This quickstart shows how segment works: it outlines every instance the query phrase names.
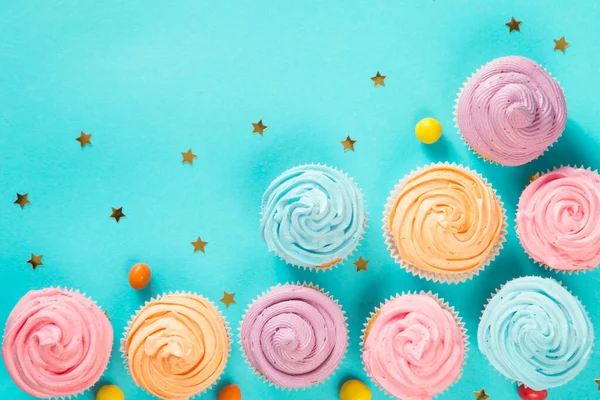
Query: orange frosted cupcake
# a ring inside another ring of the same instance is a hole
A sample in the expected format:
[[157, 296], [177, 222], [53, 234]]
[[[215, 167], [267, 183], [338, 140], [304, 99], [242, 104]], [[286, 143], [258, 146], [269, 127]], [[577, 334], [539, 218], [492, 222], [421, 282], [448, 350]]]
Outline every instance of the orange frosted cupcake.
[[176, 293], [161, 296], [146, 303], [131, 320], [125, 332], [121, 348], [127, 369], [136, 384], [154, 396], [167, 400], [176, 400], [187, 399], [202, 393], [211, 387], [220, 377], [226, 365], [231, 345], [229, 331], [224, 319], [212, 302], [199, 295], [182, 293]]
[[403, 267], [415, 275], [436, 281], [456, 283], [467, 280], [487, 266], [499, 252], [505, 239], [506, 229], [506, 218], [503, 205], [493, 189], [484, 178], [467, 168], [455, 164], [439, 163], [419, 169], [404, 177], [396, 186], [388, 199], [384, 213], [384, 236], [392, 257]]

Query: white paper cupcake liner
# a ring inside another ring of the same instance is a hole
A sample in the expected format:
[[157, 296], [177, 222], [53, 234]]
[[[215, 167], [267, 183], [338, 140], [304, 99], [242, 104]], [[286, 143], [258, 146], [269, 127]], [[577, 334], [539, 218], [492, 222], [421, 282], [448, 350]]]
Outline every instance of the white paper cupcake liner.
[[[191, 291], [170, 291], [167, 293], [163, 293], [146, 301], [133, 315], [128, 322], [124, 330], [121, 340], [120, 350], [123, 363], [128, 375], [133, 379], [129, 368], [126, 347], [126, 340], [131, 328], [131, 325], [140, 312], [149, 304], [165, 296], [172, 295], [192, 295], [200, 297], [209, 302], [216, 310], [222, 319], [226, 329], [228, 338], [228, 348], [225, 365], [218, 378], [210, 385], [202, 391], [189, 397], [190, 400], [200, 397], [216, 386], [223, 377], [223, 373], [226, 367], [230, 357], [233, 343], [231, 330], [226, 318], [215, 303], [207, 297]], [[151, 396], [157, 397], [141, 386], [135, 385]]]
[[[456, 95], [455, 103], [453, 107], [453, 120], [458, 134], [462, 141], [471, 151], [475, 155], [479, 158], [493, 165], [497, 165], [505, 167], [511, 167], [499, 163], [490, 159], [486, 156], [481, 154], [468, 144], [458, 125], [457, 118], [457, 111], [460, 98], [466, 86], [473, 77], [484, 67], [490, 62], [494, 61], [493, 59], [487, 63], [482, 65], [473, 72], [463, 83]], [[528, 164], [546, 154], [562, 136], [564, 132], [564, 129], [553, 143], [548, 146], [540, 155], [524, 164], [520, 165], [520, 166]], [[565, 98], [565, 105], [567, 97], [559, 81], [543, 66], [535, 61], [545, 72], [549, 74], [558, 85], [562, 92]]]
[[[403, 177], [395, 186], [391, 191], [384, 208], [383, 219], [383, 236], [389, 252], [392, 258], [403, 268], [415, 276], [436, 282], [449, 283], [457, 283], [464, 282], [476, 276], [488, 266], [500, 252], [506, 239], [507, 231], [507, 214], [502, 201], [500, 197], [490, 183], [481, 175], [475, 171], [460, 164], [443, 162], [429, 164], [418, 168]], [[478, 178], [491, 190], [498, 201], [502, 212], [502, 227], [500, 235], [497, 241], [493, 246], [485, 260], [477, 268], [461, 273], [441, 273], [425, 271], [409, 263], [403, 261], [395, 245], [393, 234], [390, 230], [388, 224], [389, 217], [395, 201], [407, 181], [413, 178], [426, 170], [441, 166], [445, 166], [457, 168]]]
[[[464, 323], [456, 310], [447, 302], [436, 294], [429, 291], [426, 292], [421, 290], [422, 291], [413, 291], [403, 292], [394, 296], [391, 296], [383, 302], [371, 312], [364, 325], [361, 336], [361, 361], [365, 343], [368, 334], [370, 325], [374, 318], [377, 317], [380, 311], [384, 305], [405, 295], [426, 295], [433, 299], [445, 310], [449, 311], [460, 328], [462, 333], [465, 345], [464, 359], [461, 370], [455, 379], [447, 388], [433, 396], [434, 398], [439, 396], [446, 392], [460, 380], [464, 371], [467, 361], [469, 350], [469, 338], [467, 330]], [[363, 361], [363, 369], [372, 382], [376, 385], [381, 392], [391, 398], [396, 399], [396, 397], [383, 388], [368, 372], [366, 366]]]
[[[517, 220], [517, 216], [519, 212], [519, 208], [517, 206], [517, 211], [515, 214], [514, 224], [515, 228], [515, 232], [518, 239], [520, 245], [524, 252], [533, 263], [549, 271], [559, 272], [560, 273], [572, 275], [573, 273], [577, 274], [581, 273], [584, 274], [590, 271], [596, 270], [599, 266], [589, 269], [565, 270], [557, 269], [550, 267], [545, 264], [534, 259], [525, 248], [521, 239], [519, 232]], [[568, 167], [578, 169], [582, 169], [599, 174], [597, 169], [592, 170], [591, 167], [564, 165], [561, 164], [560, 166], [556, 166], [551, 169], [548, 169], [544, 172], [540, 172], [540, 176], [536, 179], [548, 173], [553, 172], [558, 169], [564, 167]], [[520, 198], [525, 188], [521, 192], [518, 203], [520, 203]]]
[[[347, 261], [356, 251], [360, 246], [366, 231], [368, 219], [367, 204], [364, 194], [358, 184], [346, 173], [340, 169], [325, 164], [317, 163], [311, 163], [309, 164], [303, 164], [295, 166], [286, 170], [280, 174], [270, 183], [265, 192], [271, 189], [277, 177], [292, 169], [302, 166], [317, 166], [329, 168], [342, 174], [352, 182], [360, 192], [363, 199], [365, 211], [364, 221], [356, 245], [349, 254], [338, 261], [332, 260], [328, 266], [307, 266], [294, 264], [290, 262], [274, 250], [269, 250], [288, 265], [295, 267], [301, 268], [305, 270], [316, 271], [318, 272], [331, 270]], [[263, 211], [262, 206], [259, 215], [259, 221], [262, 221], [263, 217]]]
[[[321, 385], [331, 379], [336, 373], [342, 365], [347, 354], [349, 343], [349, 330], [346, 313], [339, 302], [328, 292], [311, 282], [288, 282], [272, 286], [258, 295], [256, 297], [246, 308], [240, 322], [238, 329], [238, 341], [244, 361], [252, 372], [263, 382], [280, 390], [287, 391], [301, 391]], [[278, 385], [271, 381], [254, 367], [254, 366], [248, 359], [242, 343], [242, 325], [251, 307], [260, 299], [269, 294], [272, 290], [287, 285], [301, 286], [319, 291], [325, 295], [334, 302], [340, 309], [344, 315], [345, 327], [347, 335], [346, 346], [343, 354], [338, 364], [326, 378], [320, 381], [304, 387], [298, 388], [291, 388]]]
[[[69, 400], [85, 394], [94, 388], [102, 379], [106, 373], [109, 364], [112, 357], [112, 346], [111, 349], [111, 353], [109, 356], [109, 361], [106, 366], [103, 372], [95, 383], [89, 387], [81, 391], [71, 395], [65, 396], [54, 396], [45, 398], [45, 399], [56, 400]], [[37, 290], [54, 289], [66, 291], [78, 294], [93, 302], [98, 308], [102, 310], [102, 307], [93, 299], [85, 293], [80, 292], [79, 289], [74, 289], [65, 287], [55, 286], [57, 287], [51, 286]], [[6, 325], [5, 325], [2, 337], [2, 342], [3, 344], [6, 332]], [[113, 338], [114, 336], [114, 328], [109, 320], [110, 325], [113, 329]], [[114, 343], [114, 337], [113, 339], [113, 345]], [[23, 393], [27, 393], [24, 390]]]
[[[553, 278], [543, 278], [538, 276], [530, 275], [525, 276], [511, 279], [502, 284], [491, 293], [486, 302], [482, 310], [479, 320], [478, 329], [481, 322], [484, 313], [492, 299], [504, 286], [510, 282], [515, 279], [524, 278], [539, 278], [552, 280], [556, 282], [571, 294], [583, 308], [584, 312], [589, 320], [589, 314], [583, 302], [581, 302], [577, 296], [572, 293], [562, 282]], [[484, 356], [490, 367], [494, 369], [497, 373], [507, 381], [511, 382], [511, 384], [524, 384], [509, 378], [499, 372], [491, 363], [488, 358]], [[595, 340], [594, 340], [591, 347], [590, 356], [586, 362], [587, 363], [591, 358], [593, 352], [593, 348], [595, 344]], [[575, 378], [574, 376], [571, 380]]]

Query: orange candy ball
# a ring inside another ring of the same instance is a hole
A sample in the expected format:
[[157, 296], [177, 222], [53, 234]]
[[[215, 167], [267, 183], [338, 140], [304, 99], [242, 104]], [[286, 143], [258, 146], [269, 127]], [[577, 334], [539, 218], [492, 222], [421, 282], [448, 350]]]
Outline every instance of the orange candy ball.
[[240, 400], [242, 399], [242, 395], [240, 390], [238, 386], [234, 384], [231, 384], [224, 387], [223, 387], [219, 394], [218, 399], [219, 400]]
[[147, 264], [141, 263], [136, 264], [130, 269], [128, 279], [129, 277], [129, 283], [133, 289], [139, 290], [145, 287], [149, 282], [151, 278], [151, 271]]

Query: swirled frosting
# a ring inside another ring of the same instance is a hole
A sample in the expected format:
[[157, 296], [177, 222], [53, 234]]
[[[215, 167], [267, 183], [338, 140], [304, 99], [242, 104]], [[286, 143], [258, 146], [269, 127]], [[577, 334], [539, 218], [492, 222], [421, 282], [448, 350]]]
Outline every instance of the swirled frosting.
[[11, 312], [6, 323], [2, 353], [6, 368], [13, 381], [24, 391], [33, 396], [41, 398], [72, 396], [85, 391], [98, 381], [107, 367], [113, 343], [113, 332], [111, 324], [98, 306], [91, 300], [77, 292], [61, 289], [48, 288], [41, 290], [32, 290], [22, 297]]
[[568, 271], [592, 269], [600, 265], [600, 175], [596, 172], [578, 168], [561, 167], [540, 177], [527, 186], [520, 197], [517, 215], [517, 231], [523, 247], [534, 260], [555, 269]]
[[338, 366], [346, 351], [348, 336], [344, 315], [339, 305], [325, 294], [316, 289], [297, 285], [284, 285], [273, 288], [265, 295], [256, 300], [250, 307], [242, 321], [240, 337], [243, 351], [248, 361], [256, 371], [275, 385], [285, 388], [302, 388], [317, 384], [325, 380]]
[[482, 156], [503, 165], [512, 166], [522, 165], [538, 157], [559, 138], [565, 128], [567, 115], [566, 104], [563, 93], [557, 82], [538, 64], [526, 57], [510, 56], [496, 59], [482, 67], [465, 85], [457, 103], [456, 118], [458, 127], [469, 146]]
[[431, 166], [404, 180], [404, 184], [392, 203], [387, 224], [387, 228], [393, 239], [393, 243], [402, 261], [415, 267], [419, 270], [435, 274], [455, 274], [464, 273], [478, 268], [485, 262], [493, 248], [499, 241], [503, 227], [503, 213], [498, 199], [492, 190], [476, 175], [454, 165], [441, 164]]
[[369, 322], [366, 329], [362, 356], [364, 365], [369, 376], [381, 387], [390, 394], [398, 398], [409, 400], [428, 400], [446, 389], [459, 378], [465, 357], [466, 339], [461, 327], [453, 315], [432, 297], [426, 294], [405, 294], [385, 303], [379, 311]]
[[288, 170], [273, 181], [263, 196], [261, 207], [262, 212], [261, 227], [261, 234], [269, 249], [291, 264], [306, 267], [329, 267], [348, 257], [358, 244], [364, 229], [365, 211], [362, 193], [353, 181], [345, 174], [335, 169], [319, 165], [303, 165]]
[[478, 329], [478, 341], [480, 350], [493, 366], [503, 375], [512, 380], [520, 382], [535, 390], [543, 390], [563, 385], [576, 376], [584, 367], [591, 353], [594, 337], [593, 327], [581, 303], [555, 280], [549, 278], [531, 277], [523, 277], [508, 282], [494, 295], [484, 310]]
[[191, 294], [169, 294], [147, 303], [134, 317], [125, 336], [124, 351], [129, 371], [135, 383], [154, 396], [168, 400], [185, 400], [204, 391], [217, 381], [224, 369], [228, 358], [230, 346], [229, 334], [222, 316], [213, 304], [202, 296]]

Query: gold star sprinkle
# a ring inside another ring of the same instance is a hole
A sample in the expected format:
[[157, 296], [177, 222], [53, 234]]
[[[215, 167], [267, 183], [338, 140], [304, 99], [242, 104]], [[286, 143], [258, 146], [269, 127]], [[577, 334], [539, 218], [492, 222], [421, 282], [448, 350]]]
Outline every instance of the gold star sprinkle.
[[42, 261], [42, 259], [43, 255], [41, 255], [37, 256], [32, 253], [31, 252], [31, 257], [29, 261], [27, 261], [28, 264], [32, 264], [31, 265], [34, 271], [37, 267], [44, 265]]
[[235, 294], [236, 293], [228, 293], [224, 291], [224, 297], [219, 300], [224, 303], [227, 309], [231, 304], [236, 304], [236, 302], [234, 298]]
[[183, 158], [182, 163], [188, 163], [191, 165], [193, 165], [193, 161], [198, 157], [194, 154], [193, 155], [191, 148], [186, 152], [181, 152], [181, 154]]
[[254, 123], [252, 123], [253, 127], [252, 135], [253, 134], [257, 133], [262, 136], [263, 136], [264, 130], [265, 130], [269, 127], [265, 125], [264, 126], [262, 119], [258, 121], [260, 122]]
[[114, 218], [116, 220], [117, 224], [121, 218], [125, 218], [125, 214], [122, 211], [122, 207], [116, 209], [112, 207], [112, 213], [110, 216], [110, 218]]
[[103, 310], [103, 312], [106, 317], [110, 322], [111, 320], [109, 316], [108, 317], [108, 312], [107, 310]]
[[596, 379], [594, 380], [595, 382], [598, 386], [598, 391], [600, 391], [600, 379]]
[[522, 21], [517, 20], [513, 17], [511, 17], [511, 21], [510, 21], [504, 24], [509, 27], [509, 33], [513, 33], [511, 32], [516, 31], [520, 32], [520, 23], [521, 25]]
[[352, 140], [348, 135], [347, 138], [345, 140], [339, 141], [343, 144], [344, 148], [344, 152], [348, 150], [354, 151], [354, 145], [357, 141], [356, 140]]
[[75, 140], [79, 141], [82, 149], [85, 145], [92, 145], [90, 139], [92, 135], [93, 134], [85, 134], [82, 130], [80, 133], [80, 137], [76, 138]]
[[532, 182], [539, 178], [540, 177], [540, 173], [538, 172], [534, 173], [536, 174], [530, 175], [530, 174], [528, 175], [530, 182]]
[[204, 249], [208, 242], [203, 242], [199, 236], [196, 242], [191, 242], [191, 243], [194, 247], [194, 252], [200, 251], [204, 253], [205, 251]]
[[566, 42], [565, 38], [563, 35], [560, 39], [556, 40], [554, 40], [555, 44], [554, 51], [559, 50], [565, 53], [565, 49], [570, 46], [570, 43]]
[[28, 193], [26, 193], [23, 195], [17, 193], [17, 198], [14, 204], [18, 204], [22, 210], [26, 204], [30, 204], [31, 202], [27, 199]]
[[369, 260], [365, 260], [361, 255], [358, 260], [352, 263], [356, 266], [356, 272], [362, 271], [360, 270], [368, 271], [367, 266], [367, 265], [369, 262]]
[[487, 395], [485, 391], [483, 388], [478, 392], [472, 392], [475, 394], [476, 398], [476, 400], [485, 400], [491, 397], [488, 393]]
[[370, 78], [374, 83], [374, 87], [380, 86], [384, 86], [385, 88], [385, 84], [384, 80], [388, 77], [386, 76], [381, 75], [379, 71], [378, 70], [375, 76]]

